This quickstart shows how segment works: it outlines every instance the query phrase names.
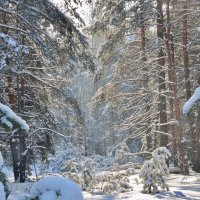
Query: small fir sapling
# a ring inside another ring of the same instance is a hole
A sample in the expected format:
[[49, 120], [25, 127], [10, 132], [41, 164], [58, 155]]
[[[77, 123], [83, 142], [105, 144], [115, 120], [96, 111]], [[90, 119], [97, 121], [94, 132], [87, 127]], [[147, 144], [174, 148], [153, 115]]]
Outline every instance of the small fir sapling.
[[87, 169], [86, 168], [83, 172], [82, 176], [84, 181], [84, 189], [88, 190], [86, 189], [90, 188], [92, 181], [93, 178], [92, 177], [89, 170]]
[[[158, 191], [158, 190], [155, 179], [154, 178], [153, 172], [154, 166], [153, 162], [150, 160], [146, 160], [148, 161], [145, 161], [139, 173], [139, 177], [143, 180], [144, 185], [143, 188], [143, 192], [145, 193], [149, 193], [153, 192], [154, 193]], [[151, 188], [153, 188], [153, 191], [151, 191]]]
[[151, 161], [152, 160], [154, 164], [154, 169], [153, 171], [156, 183], [160, 186], [162, 190], [163, 190], [167, 189], [165, 190], [169, 191], [169, 188], [165, 182], [165, 181], [163, 177], [169, 175], [169, 169], [166, 163], [166, 160], [172, 155], [166, 147], [160, 147], [156, 149], [152, 152], [153, 159], [152, 157]]
[[144, 184], [143, 188], [143, 192], [148, 193], [154, 192], [152, 193], [154, 193], [158, 191], [158, 186], [160, 186], [162, 190], [169, 190], [169, 188], [165, 182], [164, 177], [165, 176], [169, 175], [169, 171], [168, 167], [166, 163], [166, 159], [171, 156], [171, 155], [167, 148], [165, 147], [160, 147], [156, 149], [152, 152], [153, 159], [146, 161], [145, 162], [141, 169], [139, 173], [139, 177], [142, 179], [143, 179]]
[[65, 166], [63, 170], [68, 172], [77, 173], [78, 173], [78, 168], [77, 170], [78, 166], [78, 163], [73, 160], [67, 160], [67, 162], [66, 160], [64, 164]]

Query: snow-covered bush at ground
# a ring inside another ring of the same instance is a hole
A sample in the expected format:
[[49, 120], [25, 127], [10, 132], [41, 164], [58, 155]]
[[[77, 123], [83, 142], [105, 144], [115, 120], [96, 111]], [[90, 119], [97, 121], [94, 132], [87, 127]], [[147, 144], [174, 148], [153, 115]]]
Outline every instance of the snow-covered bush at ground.
[[200, 85], [195, 91], [191, 98], [184, 104], [183, 109], [183, 114], [185, 114], [189, 113], [192, 108], [196, 103], [196, 102], [200, 100]]
[[[168, 167], [166, 163], [166, 159], [171, 156], [171, 155], [167, 148], [165, 147], [160, 147], [156, 149], [155, 149], [152, 153], [153, 158], [151, 160], [145, 161], [139, 173], [139, 177], [142, 179], [143, 179], [144, 184], [143, 188], [143, 192], [150, 193], [152, 192], [154, 193], [158, 191], [158, 186], [160, 186], [162, 190], [166, 190], [165, 189], [168, 191], [169, 189], [165, 182], [164, 177], [165, 176], [169, 175], [169, 171]], [[152, 190], [153, 187], [153, 191]]]
[[80, 186], [79, 186], [75, 183], [69, 180], [59, 177], [53, 177], [49, 176], [42, 179], [35, 183], [31, 189], [30, 198], [36, 200], [36, 199], [43, 200], [59, 200], [57, 199], [64, 200], [83, 200], [82, 192]]
[[59, 147], [60, 147], [60, 149], [56, 151], [56, 156], [53, 156], [50, 161], [50, 166], [53, 170], [55, 172], [59, 172], [65, 170], [65, 169], [67, 162], [67, 161], [71, 160], [80, 162], [83, 159], [82, 156], [80, 149], [70, 142], [62, 141]]
[[[170, 184], [170, 191], [165, 192], [161, 192], [154, 194], [150, 194], [152, 195], [141, 193], [143, 185], [138, 177], [138, 173], [134, 175], [129, 177], [130, 182], [128, 183], [132, 186], [133, 190], [126, 192], [115, 192], [110, 195], [105, 195], [104, 193], [95, 191], [91, 193], [85, 191], [81, 192], [83, 193], [84, 200], [140, 200], [194, 200], [199, 200], [200, 194], [200, 190], [199, 186], [200, 182], [200, 174], [190, 171], [190, 175], [170, 174], [166, 181], [169, 186]], [[31, 188], [34, 183], [33, 182], [19, 183], [12, 182], [9, 185], [11, 192], [7, 200], [28, 200], [28, 198], [25, 198], [25, 194], [30, 193]], [[103, 173], [102, 172], [98, 172], [97, 176]], [[104, 171], [104, 173], [108, 174], [108, 171]], [[102, 186], [102, 184], [99, 185]], [[50, 200], [52, 199], [47, 199]]]
[[92, 171], [94, 171], [98, 168], [102, 168], [112, 166], [113, 164], [113, 159], [115, 158], [109, 157], [109, 158], [98, 155], [94, 155], [86, 157], [83, 156], [79, 148], [72, 143], [70, 142], [62, 141], [59, 150], [56, 151], [56, 156], [51, 156], [49, 161], [49, 165], [53, 172], [62, 172], [71, 171], [72, 173], [72, 168], [70, 167], [72, 163], [77, 163], [74, 167], [73, 172], [83, 171], [84, 169], [88, 169]]
[[87, 159], [92, 159], [90, 160], [96, 164], [93, 165], [97, 168], [100, 168], [109, 167], [113, 165], [114, 158], [110, 157], [104, 157], [100, 155], [93, 155]]
[[114, 162], [119, 165], [123, 165], [129, 162], [129, 157], [128, 159], [127, 153], [130, 153], [130, 150], [126, 143], [123, 143], [115, 149], [115, 160]]

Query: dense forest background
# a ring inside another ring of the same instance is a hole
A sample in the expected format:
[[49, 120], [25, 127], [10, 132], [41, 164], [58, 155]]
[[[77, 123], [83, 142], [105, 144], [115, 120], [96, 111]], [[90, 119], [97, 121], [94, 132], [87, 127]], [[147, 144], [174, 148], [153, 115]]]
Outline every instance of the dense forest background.
[[186, 173], [190, 164], [195, 172], [200, 172], [200, 107], [198, 102], [187, 115], [182, 115], [182, 108], [184, 104], [191, 96], [200, 83], [200, 62], [199, 58], [200, 48], [199, 44], [200, 38], [200, 0], [143, 0], [133, 1], [129, 0], [85, 1], [80, 0], [51, 2], [50, 0], [0, 0], [0, 102], [8, 106], [29, 124], [30, 129], [26, 133], [15, 125], [12, 129], [4, 127], [3, 119], [0, 131], [1, 150], [6, 161], [5, 165], [13, 167], [15, 180], [25, 181], [26, 176], [25, 171], [31, 171], [31, 166], [39, 165], [41, 171], [62, 171], [66, 161], [72, 159], [80, 164], [90, 162], [99, 167], [106, 167], [125, 164], [129, 162], [139, 163], [144, 161], [155, 148], [165, 145], [172, 153], [171, 163], [180, 168], [181, 173]]

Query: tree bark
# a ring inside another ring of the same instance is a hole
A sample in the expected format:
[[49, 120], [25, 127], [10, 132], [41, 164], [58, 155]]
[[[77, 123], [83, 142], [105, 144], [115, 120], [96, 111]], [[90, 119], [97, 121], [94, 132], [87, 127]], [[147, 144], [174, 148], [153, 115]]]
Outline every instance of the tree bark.
[[20, 183], [21, 183], [25, 182], [26, 176], [25, 171], [26, 173], [26, 167], [27, 153], [26, 142], [25, 135], [26, 135], [25, 131], [20, 130], [19, 134], [20, 136], [20, 162], [19, 169], [20, 179]]
[[10, 144], [12, 159], [13, 165], [13, 169], [14, 177], [15, 181], [18, 181], [19, 179], [19, 162], [20, 158], [19, 160], [18, 147], [19, 142], [18, 139], [20, 139], [16, 136], [12, 136], [14, 137], [10, 139]]
[[[191, 84], [190, 79], [189, 60], [189, 55], [187, 47], [188, 41], [188, 15], [186, 14], [188, 10], [188, 4], [187, 0], [185, 0], [183, 6], [183, 13], [182, 24], [183, 30], [182, 35], [183, 53], [184, 73], [185, 79], [186, 99], [188, 100], [191, 96]], [[193, 166], [193, 170], [196, 171], [196, 170], [199, 171], [200, 167], [200, 163], [198, 159], [200, 153], [199, 144], [199, 133], [198, 135], [199, 129], [195, 130], [195, 117], [193, 113], [191, 113], [188, 119], [189, 121], [189, 131], [191, 143], [191, 150], [190, 155], [191, 153], [191, 158]]]
[[141, 26], [140, 30], [141, 46], [142, 59], [143, 77], [143, 85], [145, 93], [147, 93], [146, 97], [145, 98], [146, 105], [145, 108], [145, 115], [147, 119], [145, 128], [146, 146], [146, 150], [149, 151], [153, 150], [152, 145], [152, 138], [150, 134], [151, 133], [150, 122], [149, 114], [150, 110], [150, 105], [148, 104], [149, 98], [148, 100], [149, 83], [148, 85], [149, 79], [148, 74], [148, 70], [146, 66], [147, 57], [146, 56], [146, 28], [144, 22], [144, 1], [145, 0], [141, 1]]
[[160, 128], [160, 133], [161, 131], [160, 140], [160, 146], [167, 146], [168, 142], [168, 138], [167, 133], [168, 133], [167, 116], [167, 106], [165, 94], [166, 89], [165, 76], [165, 61], [163, 49], [164, 37], [164, 33], [165, 31], [164, 26], [163, 11], [162, 7], [163, 5], [162, 0], [157, 0], [157, 28], [158, 48], [158, 75], [159, 75], [158, 79], [159, 87], [158, 85], [159, 93], [159, 108]]
[[[180, 103], [178, 98], [177, 95], [177, 81], [175, 69], [174, 48], [173, 41], [173, 37], [171, 33], [170, 24], [170, 11], [169, 6], [170, 0], [167, 0], [167, 6], [166, 4], [167, 14], [167, 18], [166, 39], [166, 45], [168, 60], [168, 78], [169, 82], [168, 85], [170, 92], [169, 104], [170, 110], [170, 118], [171, 122], [170, 126], [170, 130], [172, 134], [172, 156], [174, 160], [175, 165], [177, 157], [180, 165], [181, 174], [182, 173], [186, 173], [186, 168], [184, 152], [184, 145], [181, 141], [183, 140], [183, 131], [180, 123], [181, 119]], [[177, 150], [179, 154], [178, 158], [177, 156]]]
[[[14, 178], [16, 182], [19, 178], [19, 162], [18, 145], [18, 140], [17, 131], [10, 140], [11, 155], [12, 157], [13, 164], [13, 168]], [[13, 78], [11, 70], [11, 64], [9, 59], [7, 56], [6, 60], [8, 68], [7, 82], [8, 92], [8, 100], [9, 104], [13, 110], [15, 109], [16, 101], [15, 93], [13, 85]], [[2, 18], [2, 21], [4, 25], [7, 25], [9, 21], [7, 14], [4, 14]], [[5, 27], [1, 29], [4, 34], [8, 34], [8, 28]]]
[[183, 49], [183, 55], [184, 71], [186, 93], [186, 99], [188, 100], [191, 96], [191, 86], [190, 79], [189, 62], [189, 56], [187, 48], [188, 40], [188, 19], [187, 14], [184, 13], [186, 13], [188, 8], [187, 9], [188, 5], [187, 7], [187, 1], [185, 1], [183, 8], [183, 17], [182, 21], [183, 27], [182, 37]]
[[171, 123], [170, 122], [169, 129], [170, 133], [171, 131], [172, 139], [172, 148], [171, 146], [172, 152], [172, 157], [174, 161], [176, 160], [177, 146], [176, 140], [177, 140], [175, 132], [175, 100], [176, 88], [175, 77], [174, 58], [174, 53], [172, 47], [172, 38], [170, 26], [170, 15], [169, 6], [170, 0], [167, 0], [166, 10], [167, 12], [167, 24], [165, 36], [165, 42], [167, 51], [168, 69], [168, 85], [170, 93], [169, 94], [169, 101], [170, 115], [169, 115]]

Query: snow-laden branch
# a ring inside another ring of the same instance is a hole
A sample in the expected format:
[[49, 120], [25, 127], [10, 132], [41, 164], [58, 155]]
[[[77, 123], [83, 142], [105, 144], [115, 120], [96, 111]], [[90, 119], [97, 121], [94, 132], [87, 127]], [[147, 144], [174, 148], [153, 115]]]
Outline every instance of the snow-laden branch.
[[200, 85], [195, 91], [191, 98], [184, 104], [183, 109], [183, 114], [185, 114], [189, 113], [189, 112], [192, 108], [200, 99]]
[[15, 114], [9, 107], [1, 103], [0, 104], [0, 119], [1, 123], [5, 125], [10, 129], [14, 128], [13, 127], [13, 122], [12, 124], [13, 120], [22, 130], [28, 131], [29, 129], [29, 127], [25, 120], [24, 120], [20, 117]]
[[48, 128], [38, 128], [38, 129], [31, 133], [29, 136], [30, 137], [36, 133], [36, 132], [40, 132], [40, 134], [42, 133], [39, 131], [48, 131], [63, 137], [65, 138], [68, 137], [58, 132]]
[[1, 24], [0, 22], [0, 27], [2, 27], [6, 28], [11, 29], [22, 32], [26, 34], [27, 34], [27, 31], [24, 30], [10, 25]]

